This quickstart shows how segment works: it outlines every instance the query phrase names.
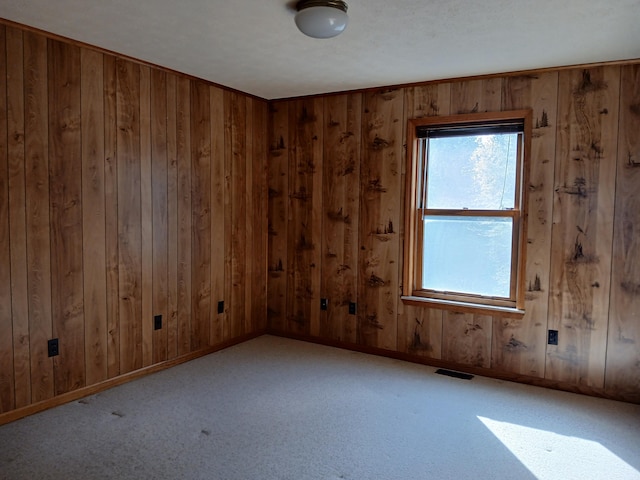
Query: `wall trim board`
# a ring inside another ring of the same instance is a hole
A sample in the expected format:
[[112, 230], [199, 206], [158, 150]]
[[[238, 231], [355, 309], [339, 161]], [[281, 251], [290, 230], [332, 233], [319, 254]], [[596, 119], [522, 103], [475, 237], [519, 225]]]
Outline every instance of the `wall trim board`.
[[24, 24], [0, 17], [0, 24], [21, 29], [23, 30], [41, 35], [49, 39], [64, 42], [74, 46], [91, 50], [104, 54], [111, 55], [117, 58], [132, 62], [158, 70], [188, 78], [192, 80], [203, 82], [210, 86], [221, 88], [227, 91], [241, 94], [262, 101], [268, 101], [267, 99], [248, 93], [198, 77], [175, 70], [120, 53], [77, 40]]
[[248, 341], [266, 334], [266, 331], [258, 331], [225, 341], [217, 345], [183, 355], [174, 359], [155, 364], [85, 387], [62, 394], [46, 400], [0, 414], [0, 426], [43, 411], [92, 395], [105, 391], [109, 389], [129, 382], [176, 366]]
[[348, 342], [344, 342], [331, 339], [298, 334], [269, 328], [265, 334], [286, 338], [357, 352], [384, 357], [437, 368], [442, 368], [499, 380], [525, 384], [538, 387], [597, 397], [634, 404], [640, 404], [637, 400], [616, 395], [612, 395], [601, 389], [582, 386], [524, 375], [515, 374], [494, 369], [483, 368], [446, 361], [375, 347]]

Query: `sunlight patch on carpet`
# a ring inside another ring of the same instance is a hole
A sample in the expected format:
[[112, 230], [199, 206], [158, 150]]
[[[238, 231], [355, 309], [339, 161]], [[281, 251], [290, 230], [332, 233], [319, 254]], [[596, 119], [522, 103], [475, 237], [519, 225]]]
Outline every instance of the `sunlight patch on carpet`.
[[601, 478], [627, 480], [640, 479], [640, 472], [634, 468], [597, 441], [571, 436], [512, 423], [490, 419], [485, 417], [476, 416], [529, 471], [539, 479], [575, 478], [580, 479]]

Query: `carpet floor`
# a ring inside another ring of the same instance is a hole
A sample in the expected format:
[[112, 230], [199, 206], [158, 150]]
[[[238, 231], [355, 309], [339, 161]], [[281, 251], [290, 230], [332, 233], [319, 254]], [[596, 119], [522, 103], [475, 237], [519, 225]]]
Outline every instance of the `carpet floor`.
[[640, 479], [640, 406], [480, 377], [464, 380], [435, 374], [435, 368], [271, 336], [262, 337], [85, 398], [0, 427], [0, 479], [267, 479], [350, 479], [354, 480], [395, 479]]

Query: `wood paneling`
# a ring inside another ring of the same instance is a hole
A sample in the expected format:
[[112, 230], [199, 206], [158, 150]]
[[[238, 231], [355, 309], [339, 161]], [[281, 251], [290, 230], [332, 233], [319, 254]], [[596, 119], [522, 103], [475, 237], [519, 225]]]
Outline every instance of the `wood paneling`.
[[357, 301], [358, 273], [358, 239], [360, 184], [360, 161], [362, 98], [361, 94], [326, 97], [324, 105], [324, 135], [322, 233], [322, 264], [321, 297], [326, 298], [328, 302], [327, 310], [322, 312], [320, 320], [320, 336], [350, 342], [356, 342], [357, 316], [349, 314], [349, 303]]
[[433, 116], [443, 116], [451, 114], [450, 108], [451, 102], [451, 91], [452, 87], [451, 83], [438, 83], [426, 85], [411, 87], [405, 89], [405, 101], [406, 115], [407, 119], [418, 118]]
[[119, 270], [118, 207], [117, 142], [117, 83], [115, 58], [110, 56], [103, 56], [104, 100], [104, 147], [105, 235], [106, 275], [107, 339], [107, 363], [108, 379], [120, 375], [120, 339], [119, 306]]
[[492, 316], [484, 315], [446, 311], [443, 314], [443, 322], [446, 327], [443, 337], [442, 359], [455, 363], [487, 368], [491, 365], [491, 338]]
[[229, 200], [225, 198], [225, 176], [224, 105], [224, 91], [216, 87], [210, 87], [211, 153], [211, 228], [210, 236], [211, 240], [211, 308], [212, 322], [210, 332], [210, 344], [214, 345], [224, 340], [225, 336], [226, 312], [218, 313], [218, 302], [224, 301], [225, 295], [225, 202]]
[[606, 360], [605, 389], [612, 394], [621, 393], [630, 400], [640, 403], [640, 250], [640, 170], [640, 76], [640, 65], [622, 67], [621, 78], [620, 109], [620, 125], [618, 137], [617, 179], [616, 183], [612, 275], [608, 341]]
[[548, 312], [551, 241], [557, 113], [558, 74], [554, 72], [535, 76], [513, 77], [505, 79], [503, 93], [503, 110], [533, 109], [533, 126], [529, 172], [528, 199], [527, 256], [526, 275], [525, 314], [523, 318], [495, 318], [493, 327], [492, 364], [493, 368], [539, 377], [544, 376], [545, 364], [546, 331]]
[[[244, 154], [243, 158], [244, 162], [244, 188], [240, 187], [240, 190], [244, 190], [245, 215], [244, 213], [245, 223], [244, 235], [245, 241], [245, 248], [249, 251], [254, 251], [257, 242], [254, 235], [259, 231], [259, 227], [257, 219], [253, 210], [253, 195], [254, 191], [253, 178], [254, 172], [253, 165], [246, 160], [253, 157], [253, 123], [246, 121], [248, 113], [253, 110], [253, 99], [247, 98], [245, 102], [244, 118], [245, 118]], [[253, 292], [255, 272], [253, 262], [248, 261], [245, 256], [244, 263], [244, 275], [246, 279], [244, 287], [244, 331], [250, 331], [252, 322], [250, 305]], [[241, 202], [234, 202], [235, 205]]]
[[85, 386], [85, 323], [83, 285], [83, 227], [82, 190], [82, 162], [80, 48], [62, 42], [48, 40], [48, 76], [49, 92], [56, 92], [49, 95], [49, 162], [51, 245], [51, 278], [53, 334], [61, 342], [60, 355], [54, 358], [55, 390], [57, 395]]
[[[55, 396], [107, 384], [140, 372], [142, 368], [174, 363], [232, 342], [266, 327], [267, 180], [266, 176], [268, 103], [179, 75], [0, 24], [0, 275], [4, 280], [0, 286], [0, 414], [28, 410], [36, 402], [56, 402]], [[233, 159], [227, 146], [226, 111], [233, 120]], [[58, 337], [60, 355], [48, 358], [47, 340]], [[235, 256], [237, 286], [231, 286], [231, 251]], [[154, 330], [154, 315], [162, 315], [162, 328]], [[235, 316], [229, 315], [232, 292], [236, 301]], [[225, 301], [225, 313], [217, 314], [217, 301]]]
[[49, 171], [48, 148], [47, 63], [47, 43], [45, 38], [25, 32], [24, 37], [25, 143], [26, 220], [28, 277], [29, 329], [31, 368], [31, 397], [32, 402], [48, 399], [54, 395], [54, 384], [53, 361], [47, 356], [47, 340], [52, 337], [51, 270], [51, 243], [49, 231]]
[[177, 86], [177, 151], [178, 199], [177, 209], [178, 223], [178, 253], [177, 264], [178, 286], [177, 298], [178, 302], [178, 322], [177, 329], [178, 355], [182, 355], [191, 351], [191, 334], [192, 300], [191, 273], [192, 269], [191, 256], [192, 247], [191, 242], [192, 219], [191, 210], [191, 142], [190, 124], [191, 108], [190, 96], [191, 88], [191, 82], [185, 78], [179, 78]]
[[251, 250], [253, 254], [248, 256], [248, 261], [252, 262], [252, 274], [250, 278], [252, 282], [251, 297], [248, 301], [250, 316], [252, 323], [246, 333], [253, 331], [264, 331], [267, 327], [267, 318], [264, 314], [267, 307], [267, 271], [268, 265], [267, 254], [268, 232], [268, 222], [267, 217], [268, 205], [267, 168], [266, 160], [268, 148], [267, 143], [267, 131], [265, 127], [268, 121], [268, 111], [266, 102], [251, 100], [252, 110], [248, 110], [248, 119], [247, 123], [252, 125], [252, 152], [247, 158], [247, 168], [252, 171], [252, 190], [251, 205], [252, 211], [250, 217], [253, 227], [253, 245]]
[[105, 161], [105, 128], [103, 55], [85, 49], [81, 51], [82, 165], [82, 191], [83, 221], [84, 309], [86, 321], [85, 329], [86, 379], [88, 385], [108, 379], [107, 338], [107, 303], [106, 248]]
[[271, 102], [269, 110], [268, 197], [268, 312], [269, 326], [276, 330], [284, 330], [286, 323], [286, 303], [288, 272], [284, 269], [288, 267], [288, 254], [287, 245], [289, 194], [289, 126], [288, 122], [290, 105], [293, 109], [292, 102]]
[[[602, 388], [612, 397], [638, 401], [640, 345], [637, 317], [637, 198], [639, 66], [565, 70], [538, 75], [433, 83], [406, 88], [274, 102], [270, 104], [194, 80], [0, 24], [0, 275], [7, 280], [0, 287], [0, 412], [8, 412], [54, 395], [136, 371], [144, 365], [184, 356], [264, 327], [268, 308], [270, 328], [400, 351], [493, 372], [542, 377], [559, 385]], [[520, 319], [467, 314], [401, 304], [404, 147], [406, 118], [463, 112], [504, 110], [531, 107], [535, 116], [529, 191], [526, 314]], [[60, 337], [60, 356], [46, 358], [46, 339]], [[357, 285], [358, 319], [343, 312]], [[558, 347], [544, 344], [547, 328], [560, 330]], [[154, 332], [152, 316], [163, 314], [163, 329]], [[330, 309], [321, 314], [319, 299], [327, 295]], [[225, 300], [225, 313], [216, 313], [219, 300]]]
[[175, 359], [178, 354], [178, 236], [178, 171], [177, 148], [177, 76], [168, 73], [166, 80], [167, 90], [167, 147], [167, 267], [167, 316], [165, 320], [167, 334], [167, 359]]
[[321, 270], [322, 187], [323, 103], [321, 98], [292, 101], [289, 112], [291, 154], [289, 158], [289, 219], [287, 227], [288, 242], [287, 275], [287, 329], [295, 332], [317, 335], [319, 331], [320, 274]]
[[233, 124], [232, 113], [232, 96], [231, 92], [224, 92], [223, 99], [224, 131], [224, 186], [223, 184], [225, 205], [224, 212], [224, 298], [227, 299], [225, 303], [223, 323], [223, 332], [225, 338], [230, 338], [235, 330], [234, 326], [235, 318], [232, 309], [232, 291], [233, 287], [232, 278], [233, 246], [232, 240], [234, 220], [232, 206], [232, 163], [233, 159], [232, 150], [232, 128]]
[[153, 216], [153, 182], [151, 132], [151, 88], [150, 69], [146, 66], [140, 66], [139, 107], [139, 144], [140, 158], [139, 162], [140, 174], [140, 204], [141, 226], [140, 231], [141, 291], [141, 317], [139, 321], [142, 340], [142, 366], [149, 366], [153, 361], [153, 324], [151, 320], [153, 316]]
[[400, 272], [398, 260], [400, 253], [399, 231], [402, 220], [401, 207], [403, 147], [404, 95], [403, 90], [380, 90], [364, 94], [362, 122], [362, 145], [359, 236], [360, 252], [359, 264], [358, 318], [357, 341], [365, 345], [389, 349], [397, 349], [397, 322]]
[[[0, 285], [0, 413], [12, 410], [15, 406], [13, 352], [12, 326], [11, 295], [11, 266], [10, 243], [8, 161], [7, 115], [0, 114], [0, 278], [5, 279]], [[6, 30], [4, 25], [0, 25], [0, 112], [7, 112], [7, 91]]]
[[246, 103], [240, 101], [239, 95], [235, 93], [229, 93], [230, 99], [229, 124], [230, 132], [230, 139], [229, 151], [231, 180], [230, 187], [232, 228], [230, 270], [231, 274], [230, 309], [234, 328], [231, 332], [232, 336], [239, 335], [246, 327], [246, 292], [248, 283], [246, 258], [247, 244], [247, 220], [249, 216], [245, 191], [247, 182], [246, 145], [247, 134], [246, 111]]
[[[638, 402], [640, 351], [637, 292], [637, 235], [636, 164], [640, 164], [638, 146], [638, 65], [541, 72], [537, 74], [431, 83], [394, 90], [373, 90], [362, 93], [323, 96], [270, 103], [269, 124], [269, 325], [276, 331], [320, 337], [321, 341], [347, 341], [404, 353], [443, 365], [484, 369], [490, 376], [538, 379], [568, 389], [602, 394]], [[527, 227], [525, 312], [523, 316], [476, 314], [408, 304], [400, 300], [403, 254], [400, 242], [404, 234], [405, 128], [407, 118], [531, 108], [533, 120], [528, 185]], [[353, 237], [346, 231], [347, 219], [358, 218], [359, 227], [357, 252], [358, 322], [356, 338], [349, 336], [349, 317], [342, 312], [343, 273], [335, 269]], [[351, 168], [360, 170], [360, 205], [354, 210], [347, 210], [344, 192], [356, 190], [337, 176], [353, 138], [340, 135], [349, 100], [362, 95], [362, 114], [348, 131], [361, 131], [361, 147]], [[322, 202], [314, 200], [319, 178], [301, 173], [302, 159], [313, 158], [314, 167], [322, 166]], [[319, 100], [324, 101], [322, 143], [319, 153], [315, 140], [318, 108], [308, 107]], [[310, 284], [319, 265], [321, 272], [321, 293], [318, 297]], [[547, 330], [559, 330], [559, 346], [547, 345]], [[320, 312], [319, 298], [328, 298], [328, 311]], [[300, 121], [303, 110], [308, 123], [305, 131]], [[311, 327], [320, 314], [319, 333]], [[312, 255], [321, 241], [319, 261]], [[299, 249], [303, 232], [306, 251]], [[281, 302], [289, 301], [286, 317]]]
[[[151, 73], [151, 168], [152, 190], [152, 221], [153, 291], [153, 316], [162, 315], [162, 328], [153, 331], [153, 364], [167, 359], [169, 321], [168, 300], [169, 295], [168, 274], [168, 171], [167, 148], [167, 113], [168, 108], [167, 95], [167, 75], [163, 72], [154, 69]], [[150, 323], [150, 319], [143, 319]]]
[[451, 83], [451, 95], [450, 114], [460, 114], [499, 111], [501, 110], [502, 92], [502, 87], [503, 79], [499, 77], [494, 78], [473, 80], [468, 80]]
[[120, 373], [127, 373], [143, 367], [142, 348], [142, 275], [141, 212], [140, 125], [140, 66], [118, 58], [116, 62], [117, 84], [117, 165], [118, 187], [118, 244], [119, 264], [118, 268], [119, 290], [119, 305], [118, 309], [120, 342]]
[[23, 34], [21, 30], [6, 27], [6, 76], [7, 100], [6, 110], [7, 122], [7, 135], [9, 206], [9, 231], [11, 266], [11, 300], [15, 394], [15, 408], [27, 406], [31, 401], [30, 345], [27, 288], [27, 252], [25, 199], [26, 193], [25, 178], [24, 83], [23, 54]]
[[211, 299], [211, 287], [210, 202], [210, 151], [211, 139], [209, 86], [197, 81], [192, 81], [191, 90], [191, 181], [192, 195], [191, 199], [192, 231], [191, 241], [192, 245], [192, 255], [191, 259], [192, 269], [192, 299], [191, 348], [196, 350], [206, 347], [209, 342], [209, 327]]
[[405, 344], [401, 351], [419, 356], [423, 356], [436, 359], [442, 359], [443, 325], [444, 311], [436, 309], [420, 307], [409, 305], [404, 305], [404, 311], [402, 316], [399, 320], [401, 325], [405, 328], [405, 332], [403, 336]]
[[598, 388], [604, 387], [605, 358], [608, 324], [617, 143], [620, 67], [602, 67], [597, 69], [564, 71], [559, 73], [558, 134], [556, 158], [550, 282], [549, 328], [559, 331], [559, 346], [547, 348], [546, 378]]

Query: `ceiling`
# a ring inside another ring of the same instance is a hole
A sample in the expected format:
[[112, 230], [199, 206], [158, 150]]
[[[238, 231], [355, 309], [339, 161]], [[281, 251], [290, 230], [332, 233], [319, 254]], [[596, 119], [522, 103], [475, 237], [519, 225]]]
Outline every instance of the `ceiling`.
[[306, 37], [295, 28], [294, 19], [294, 0], [1, 0], [0, 17], [104, 48], [207, 80], [267, 99], [281, 98], [440, 79], [608, 61], [640, 58], [640, 0], [348, 0], [350, 22], [344, 33], [332, 39], [319, 40]]

